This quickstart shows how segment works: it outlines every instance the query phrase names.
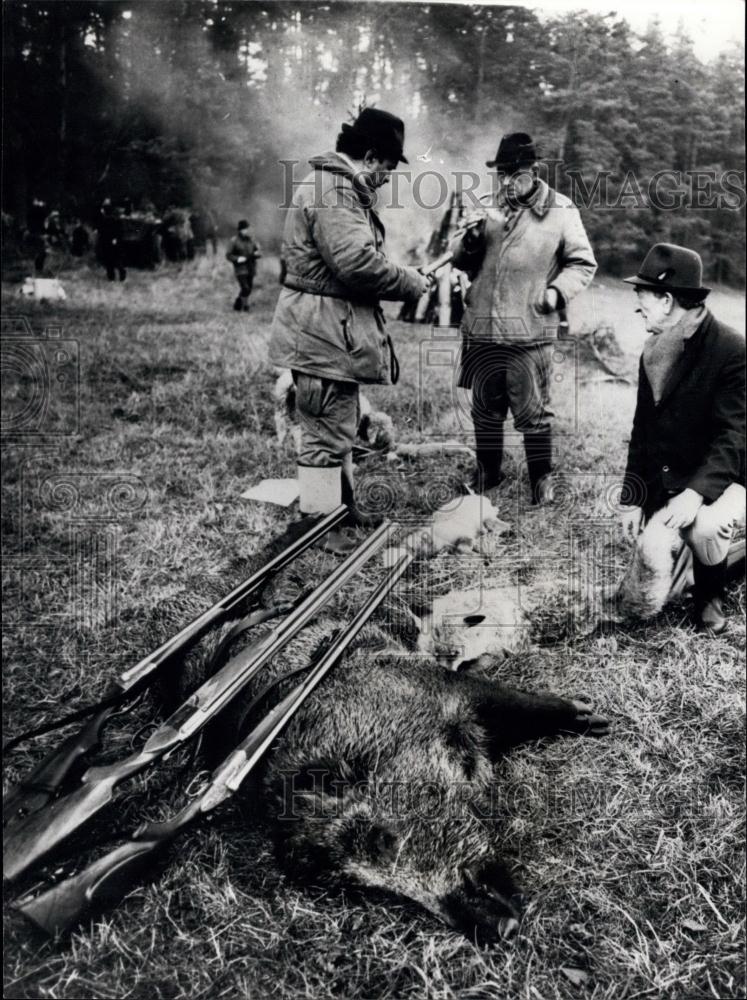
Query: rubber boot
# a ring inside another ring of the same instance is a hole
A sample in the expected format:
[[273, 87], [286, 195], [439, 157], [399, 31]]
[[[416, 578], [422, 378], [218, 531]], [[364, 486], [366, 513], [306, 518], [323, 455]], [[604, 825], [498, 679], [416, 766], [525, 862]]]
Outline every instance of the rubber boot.
[[240, 295], [235, 299], [233, 307], [234, 311], [242, 311], [243, 308], [242, 299]]
[[714, 566], [704, 565], [694, 554], [693, 559], [694, 591], [694, 622], [697, 631], [707, 633], [715, 636], [724, 632], [727, 624], [723, 609], [727, 571], [727, 559]]
[[483, 493], [501, 484], [505, 477], [501, 470], [504, 447], [504, 421], [496, 420], [490, 429], [475, 426], [475, 446], [477, 464], [469, 484], [470, 488], [477, 493]]
[[354, 476], [352, 455], [348, 454], [343, 462], [341, 481], [341, 502], [348, 507], [348, 515], [342, 523], [346, 527], [377, 528], [384, 520], [383, 516], [362, 514], [355, 501]]
[[[297, 474], [299, 489], [299, 504], [301, 515], [329, 513], [341, 504], [341, 470], [340, 466], [328, 467], [316, 467], [297, 465]], [[347, 556], [355, 547], [355, 543], [341, 532], [339, 528], [334, 528], [325, 535], [321, 543], [321, 549], [336, 555]]]
[[553, 491], [550, 475], [552, 471], [552, 436], [551, 431], [542, 431], [524, 434], [524, 444], [531, 494], [531, 504], [536, 505], [545, 505], [553, 502]]
[[745, 576], [746, 552], [746, 546], [745, 539], [742, 538], [731, 543], [726, 559], [725, 578], [725, 583], [741, 582]]

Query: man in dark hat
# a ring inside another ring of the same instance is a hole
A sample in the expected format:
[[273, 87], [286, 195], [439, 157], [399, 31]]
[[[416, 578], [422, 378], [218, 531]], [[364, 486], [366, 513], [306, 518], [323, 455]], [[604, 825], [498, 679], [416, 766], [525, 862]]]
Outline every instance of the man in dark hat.
[[[375, 195], [403, 157], [404, 125], [398, 117], [376, 108], [365, 108], [353, 124], [343, 124], [334, 151], [311, 158], [312, 173], [297, 187], [285, 223], [282, 248], [282, 288], [275, 312], [270, 345], [270, 361], [293, 372], [301, 434], [297, 468], [302, 514], [329, 512], [342, 502], [349, 506], [349, 525], [364, 525], [368, 520], [356, 510], [352, 474], [352, 450], [358, 425], [359, 383], [396, 383], [397, 364], [378, 301], [418, 299], [428, 287], [428, 280], [413, 267], [396, 265], [387, 258], [384, 247], [384, 227], [375, 209]], [[327, 548], [341, 554], [352, 549], [354, 542], [339, 531], [327, 535]]]
[[257, 260], [262, 256], [259, 244], [252, 236], [249, 220], [243, 219], [238, 221], [237, 234], [233, 237], [225, 257], [233, 264], [235, 276], [239, 286], [239, 293], [232, 308], [237, 311], [249, 311], [249, 299], [253, 286]]
[[684, 589], [691, 552], [695, 602], [694, 617], [697, 630], [718, 634], [727, 627], [722, 604], [729, 563], [729, 550], [736, 524], [744, 520], [745, 496], [745, 339], [735, 331], [717, 321], [704, 304], [710, 290], [702, 284], [702, 262], [697, 252], [672, 244], [657, 244], [649, 251], [637, 275], [623, 280], [635, 286], [638, 309], [651, 336], [645, 342], [640, 364], [638, 393], [623, 491], [623, 527], [643, 551], [655, 551], [664, 530], [678, 529], [684, 542], [673, 575], [673, 591]]
[[552, 440], [548, 384], [549, 352], [568, 302], [591, 282], [597, 266], [577, 208], [539, 178], [535, 146], [529, 134], [518, 132], [503, 136], [495, 158], [485, 164], [496, 171], [497, 187], [488, 210], [464, 220], [471, 225], [455, 247], [454, 265], [473, 277], [462, 322], [463, 348], [458, 385], [472, 390], [472, 415], [476, 440], [477, 468], [472, 486], [481, 491], [497, 486], [502, 478], [504, 424], [510, 408], [516, 428], [523, 436], [533, 504], [551, 501]]

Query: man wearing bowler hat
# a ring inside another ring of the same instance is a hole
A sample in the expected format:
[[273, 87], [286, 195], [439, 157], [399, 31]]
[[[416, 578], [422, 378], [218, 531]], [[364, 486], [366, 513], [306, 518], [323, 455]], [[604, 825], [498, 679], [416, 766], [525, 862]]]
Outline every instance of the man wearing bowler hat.
[[701, 256], [689, 249], [671, 244], [657, 244], [648, 252], [637, 275], [623, 280], [635, 286], [638, 309], [651, 336], [645, 342], [640, 364], [638, 392], [623, 490], [623, 528], [643, 550], [655, 548], [663, 528], [679, 530], [684, 544], [675, 563], [672, 594], [683, 588], [691, 553], [694, 591], [694, 620], [697, 630], [719, 635], [726, 627], [722, 603], [729, 565], [729, 550], [736, 524], [745, 520], [745, 339], [714, 318], [704, 303], [710, 290], [702, 284]]
[[[396, 383], [397, 365], [379, 301], [418, 300], [430, 282], [415, 268], [395, 264], [387, 258], [384, 247], [385, 229], [375, 209], [376, 190], [386, 183], [399, 162], [407, 162], [403, 152], [404, 124], [397, 116], [376, 108], [365, 108], [352, 124], [343, 124], [334, 151], [311, 158], [312, 171], [296, 189], [285, 222], [281, 255], [282, 288], [274, 315], [270, 346], [270, 361], [293, 372], [301, 434], [297, 468], [301, 513], [327, 513], [343, 502], [349, 507], [348, 525], [371, 523], [356, 509], [353, 482], [352, 450], [359, 420], [359, 383]], [[326, 547], [340, 555], [351, 550], [354, 543], [340, 531], [327, 534]]]
[[462, 324], [463, 346], [458, 385], [472, 390], [472, 416], [476, 441], [477, 469], [472, 485], [482, 492], [501, 483], [504, 425], [510, 408], [516, 429], [522, 432], [533, 504], [551, 501], [552, 439], [548, 384], [549, 353], [567, 304], [594, 278], [596, 262], [577, 209], [570, 200], [554, 191], [538, 176], [536, 146], [528, 134], [519, 132], [502, 136], [495, 159], [485, 165], [496, 170], [497, 186], [489, 209], [465, 220], [469, 227], [455, 248], [454, 264], [474, 278], [466, 299]]

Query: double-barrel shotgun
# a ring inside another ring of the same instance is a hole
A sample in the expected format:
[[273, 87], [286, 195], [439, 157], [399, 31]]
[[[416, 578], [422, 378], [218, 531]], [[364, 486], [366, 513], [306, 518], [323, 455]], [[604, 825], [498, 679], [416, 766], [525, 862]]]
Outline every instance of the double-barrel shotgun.
[[22, 900], [14, 906], [38, 927], [50, 934], [67, 933], [87, 917], [91, 917], [116, 904], [137, 884], [144, 880], [153, 881], [154, 866], [177, 836], [227, 800], [236, 792], [278, 736], [358, 634], [375, 610], [401, 577], [412, 560], [412, 555], [405, 553], [344, 629], [338, 629], [308, 665], [310, 670], [306, 677], [275, 705], [215, 770], [203, 790], [170, 819], [142, 824], [130, 839], [95, 861], [79, 873], [57, 884], [37, 896]]
[[[340, 522], [347, 513], [347, 508], [341, 504], [334, 511], [312, 523], [309, 529], [225, 597], [197, 617], [153, 652], [125, 671], [109, 685], [100, 701], [51, 724], [9, 741], [5, 750], [33, 735], [38, 735], [90, 716], [85, 724], [50, 753], [3, 797], [3, 826], [11, 825], [47, 805], [85, 756], [99, 745], [105, 724], [123, 705], [135, 699], [172, 665], [181, 660], [186, 653], [209, 629], [238, 612], [252, 596], [258, 595], [267, 582]], [[254, 625], [290, 609], [287, 605], [276, 608], [257, 611], [243, 624]]]
[[124, 759], [108, 765], [90, 768], [82, 775], [79, 787], [9, 826], [4, 837], [4, 880], [13, 880], [62, 844], [107, 806], [119, 784], [142, 771], [195, 736], [246, 686], [261, 668], [306, 625], [317, 615], [321, 609], [390, 538], [397, 528], [386, 521], [276, 626], [261, 635], [227, 662], [157, 728], [142, 747]]

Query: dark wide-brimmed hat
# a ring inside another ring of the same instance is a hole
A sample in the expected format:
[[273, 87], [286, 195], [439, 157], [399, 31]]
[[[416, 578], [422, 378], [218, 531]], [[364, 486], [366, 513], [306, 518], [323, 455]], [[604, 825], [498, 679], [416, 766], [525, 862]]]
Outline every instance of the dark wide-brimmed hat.
[[503, 170], [516, 170], [523, 166], [529, 166], [537, 162], [537, 155], [534, 143], [530, 135], [522, 132], [517, 132], [504, 135], [500, 141], [495, 159], [486, 162], [486, 166]]
[[676, 245], [663, 243], [654, 245], [648, 252], [637, 274], [622, 280], [635, 286], [664, 292], [683, 293], [693, 298], [705, 298], [711, 290], [702, 284], [702, 261], [698, 252]]
[[249, 221], [245, 219], [240, 219], [237, 225], [238, 230], [251, 227]]
[[375, 108], [364, 108], [354, 123], [343, 123], [341, 127], [344, 133], [353, 134], [370, 141], [371, 148], [376, 149], [381, 155], [398, 162], [409, 163], [403, 153], [404, 137], [404, 124], [402, 120], [391, 113]]

